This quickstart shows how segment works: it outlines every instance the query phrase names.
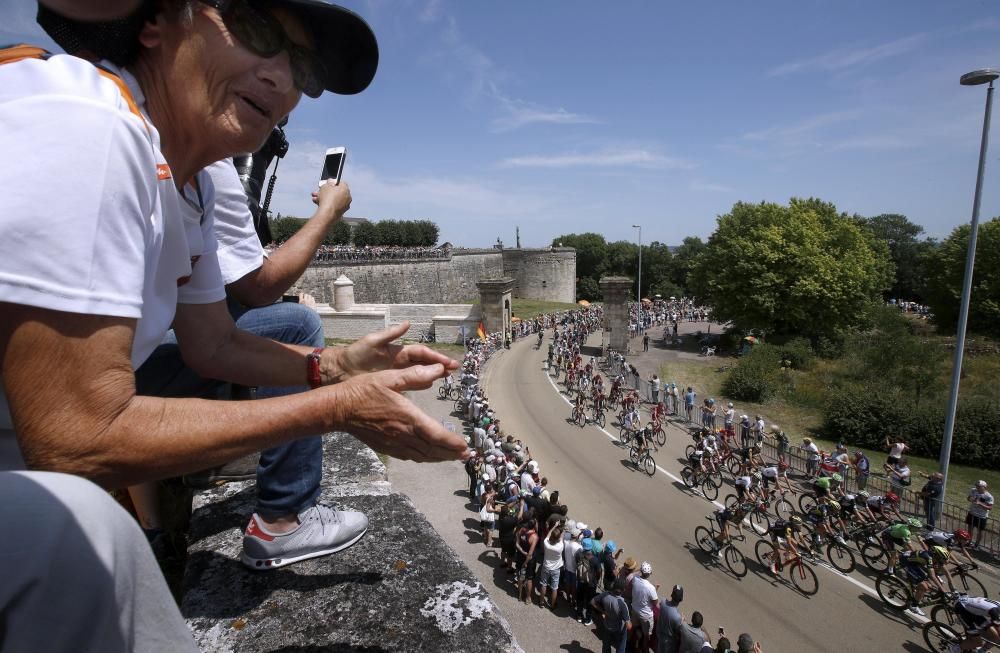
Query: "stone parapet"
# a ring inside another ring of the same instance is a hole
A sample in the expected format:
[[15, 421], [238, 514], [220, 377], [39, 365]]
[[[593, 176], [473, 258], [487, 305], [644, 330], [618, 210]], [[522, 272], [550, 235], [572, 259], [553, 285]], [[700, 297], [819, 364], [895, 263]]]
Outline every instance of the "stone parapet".
[[242, 533], [254, 506], [254, 483], [235, 483], [197, 494], [190, 535], [189, 557], [181, 609], [203, 651], [344, 651], [409, 651], [521, 652], [507, 624], [481, 584], [405, 496], [393, 492], [381, 461], [365, 446], [348, 434], [330, 434], [324, 438], [324, 475], [320, 500], [344, 509], [362, 510], [369, 516], [370, 530], [362, 540], [343, 552], [267, 572], [253, 572], [238, 562]]

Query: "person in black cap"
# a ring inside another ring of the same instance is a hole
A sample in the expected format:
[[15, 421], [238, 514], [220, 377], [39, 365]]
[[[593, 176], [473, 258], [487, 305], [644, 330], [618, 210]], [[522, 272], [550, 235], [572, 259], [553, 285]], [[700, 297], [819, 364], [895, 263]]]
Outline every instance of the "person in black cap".
[[660, 601], [660, 609], [656, 624], [657, 646], [657, 653], [677, 653], [680, 641], [679, 640], [680, 631], [683, 624], [683, 618], [678, 608], [683, 599], [684, 591], [680, 585], [676, 585], [672, 588], [669, 598], [665, 597]]
[[[389, 345], [399, 334], [392, 329], [337, 350], [282, 345], [235, 329], [226, 307], [213, 234], [214, 187], [202, 169], [220, 159], [257, 148], [305, 94], [357, 93], [369, 84], [378, 62], [374, 34], [356, 14], [327, 3], [287, 0], [268, 3], [172, 0], [156, 4], [158, 12], [140, 25], [137, 56], [122, 67], [108, 61], [102, 68], [70, 55], [47, 56], [31, 47], [0, 53], [0, 137], [7, 155], [0, 163], [0, 192], [6, 199], [5, 226], [12, 237], [0, 243], [5, 274], [0, 281], [0, 351], [4, 351], [0, 425], [0, 470], [33, 469], [73, 474], [110, 488], [192, 472], [258, 451], [346, 427], [364, 442], [389, 455], [420, 460], [450, 460], [466, 456], [466, 442], [415, 407], [401, 391], [427, 387], [458, 364], [426, 348]], [[89, 513], [79, 535], [59, 551], [62, 561], [73, 559], [70, 549], [96, 551], [109, 566], [79, 564], [74, 577], [42, 576], [44, 583], [13, 583], [49, 561], [18, 520], [40, 515], [80, 514], [67, 506], [66, 492], [52, 492], [25, 513], [0, 515], [15, 537], [8, 548], [31, 555], [5, 558], [2, 570], [11, 588], [7, 599], [27, 608], [8, 614], [6, 646], [18, 650], [88, 650], [56, 639], [21, 641], [10, 633], [50, 637], [91, 629], [108, 651], [183, 621], [162, 580], [145, 584], [147, 559], [132, 565], [118, 550], [133, 544], [131, 537], [102, 537], [107, 520]], [[312, 386], [314, 390], [267, 401], [220, 402], [136, 396], [133, 372], [163, 339], [172, 323], [184, 360], [203, 377], [256, 386]], [[367, 530], [366, 516], [313, 504], [292, 519], [290, 534], [252, 518], [245, 534], [268, 544], [252, 551], [254, 567], [264, 569], [337, 551], [356, 542]], [[62, 617], [76, 620], [98, 612], [121, 617], [51, 629], [31, 628], [32, 613], [20, 588], [31, 587], [38, 608], [86, 587], [88, 610]], [[37, 170], [62, 162], [58, 193]], [[162, 603], [160, 612], [133, 610], [140, 590], [145, 601]], [[54, 474], [25, 472], [35, 485], [54, 486]], [[16, 489], [5, 496], [9, 507], [24, 506]]]

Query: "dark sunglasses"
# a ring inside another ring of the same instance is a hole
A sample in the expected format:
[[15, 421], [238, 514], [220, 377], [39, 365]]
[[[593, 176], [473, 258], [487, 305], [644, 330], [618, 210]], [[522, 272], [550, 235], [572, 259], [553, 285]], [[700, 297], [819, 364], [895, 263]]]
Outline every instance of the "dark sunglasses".
[[227, 29], [243, 46], [256, 55], [266, 58], [277, 56], [282, 51], [288, 52], [294, 84], [306, 95], [313, 98], [319, 97], [325, 89], [325, 67], [316, 53], [291, 41], [280, 22], [270, 12], [253, 2], [246, 0], [200, 0], [201, 2], [218, 10]]

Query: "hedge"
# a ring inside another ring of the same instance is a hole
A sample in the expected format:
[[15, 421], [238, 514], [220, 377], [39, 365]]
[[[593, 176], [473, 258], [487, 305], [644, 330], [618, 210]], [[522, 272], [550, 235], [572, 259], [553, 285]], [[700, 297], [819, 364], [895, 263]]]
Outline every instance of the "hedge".
[[[904, 395], [880, 388], [857, 385], [838, 388], [833, 391], [825, 409], [823, 430], [826, 438], [877, 450], [883, 447], [886, 435], [900, 438], [908, 443], [914, 455], [932, 458], [939, 457], [945, 422], [945, 406], [941, 404], [931, 405], [926, 402], [917, 406]], [[957, 463], [992, 469], [1000, 468], [1000, 423], [995, 405], [984, 401], [961, 402], [956, 417], [951, 460]]]

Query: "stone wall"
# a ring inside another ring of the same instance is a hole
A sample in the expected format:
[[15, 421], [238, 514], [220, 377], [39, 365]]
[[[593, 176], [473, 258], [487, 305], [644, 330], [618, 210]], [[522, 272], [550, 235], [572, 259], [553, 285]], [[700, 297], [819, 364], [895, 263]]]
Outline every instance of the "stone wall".
[[407, 261], [361, 261], [344, 264], [340, 262], [318, 263], [309, 267], [290, 292], [306, 292], [313, 295], [319, 303], [333, 303], [333, 283], [339, 275], [344, 274], [354, 282], [355, 301], [364, 304], [408, 304], [427, 303], [450, 304], [474, 301], [478, 296], [476, 282], [481, 279], [503, 277], [503, 260], [498, 250], [454, 250], [450, 259], [418, 259]]
[[515, 279], [514, 297], [574, 303], [576, 288], [576, 252], [571, 248], [539, 249], [453, 249], [449, 258], [379, 261], [361, 261], [345, 263], [338, 261], [316, 263], [310, 266], [289, 292], [309, 292], [321, 303], [333, 303], [333, 283], [341, 273], [354, 282], [355, 302], [363, 304], [453, 304], [472, 301], [478, 297], [476, 282], [483, 279], [510, 277]]
[[334, 311], [329, 305], [320, 305], [316, 308], [322, 320], [325, 338], [349, 339], [353, 340], [368, 334], [405, 321], [411, 322], [411, 328], [405, 338], [418, 341], [422, 336], [432, 336], [436, 342], [461, 344], [463, 340], [460, 328], [465, 327], [467, 337], [474, 337], [480, 318], [479, 305], [469, 304], [355, 304], [349, 311]]
[[576, 301], [576, 251], [571, 248], [547, 248], [545, 249], [505, 249], [502, 253], [504, 277], [513, 277], [516, 281], [512, 297], [572, 303]]

